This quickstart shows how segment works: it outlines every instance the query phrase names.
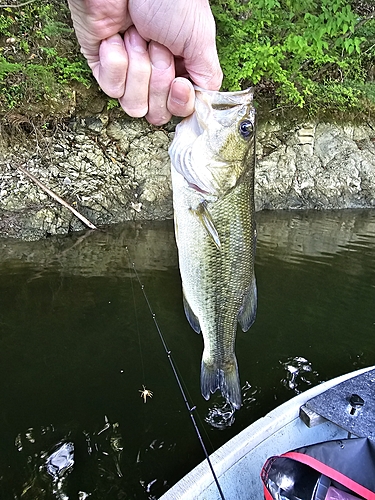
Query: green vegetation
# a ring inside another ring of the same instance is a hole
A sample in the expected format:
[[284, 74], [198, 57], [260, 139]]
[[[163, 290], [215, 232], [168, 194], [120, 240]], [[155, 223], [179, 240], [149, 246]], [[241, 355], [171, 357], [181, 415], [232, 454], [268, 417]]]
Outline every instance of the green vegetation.
[[90, 70], [81, 55], [71, 26], [70, 15], [66, 4], [54, 0], [47, 2], [37, 1], [18, 7], [5, 7], [0, 10], [0, 110], [4, 113], [10, 110], [25, 114], [55, 115], [67, 113], [74, 108], [77, 89], [89, 87], [93, 81]]
[[300, 107], [310, 114], [316, 114], [323, 111], [332, 114], [349, 112], [353, 115], [373, 114], [375, 110], [375, 86], [374, 77], [375, 55], [375, 0], [358, 1], [358, 5], [346, 0], [246, 0], [212, 0], [212, 7], [217, 22], [219, 55], [225, 76], [224, 87], [229, 90], [235, 90], [254, 84], [262, 94], [273, 94], [277, 96], [277, 107]]
[[[311, 115], [322, 113], [333, 115], [346, 115], [362, 117], [375, 114], [375, 0], [254, 0], [210, 0], [217, 23], [219, 54], [225, 77], [224, 89], [234, 90], [255, 84], [258, 96], [272, 97], [272, 106], [282, 110], [301, 110]], [[10, 112], [30, 116], [38, 115], [43, 118], [70, 113], [77, 109], [77, 101], [93, 102], [98, 95], [105, 102], [79, 49], [72, 27], [67, 4], [58, 0], [36, 0], [20, 6], [0, 8], [0, 113], [5, 114]], [[107, 110], [118, 106], [117, 100], [107, 98]]]

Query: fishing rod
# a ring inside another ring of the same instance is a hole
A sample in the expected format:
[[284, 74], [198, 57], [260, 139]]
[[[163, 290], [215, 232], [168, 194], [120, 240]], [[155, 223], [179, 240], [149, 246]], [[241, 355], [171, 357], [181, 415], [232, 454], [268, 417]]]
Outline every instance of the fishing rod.
[[[159, 325], [156, 318], [156, 314], [154, 313], [145, 290], [145, 286], [141, 281], [134, 262], [132, 262], [132, 268], [139, 284], [151, 315], [165, 352], [167, 356], [179, 388], [186, 407], [192, 421], [196, 433], [211, 471], [213, 477], [219, 492], [221, 499], [225, 500], [225, 498], [206, 448], [193, 413], [197, 407], [195, 406], [191, 407], [189, 403], [184, 390], [174, 362], [172, 357], [171, 350], [169, 350]], [[130, 261], [130, 256], [128, 247], [125, 247], [128, 254]]]

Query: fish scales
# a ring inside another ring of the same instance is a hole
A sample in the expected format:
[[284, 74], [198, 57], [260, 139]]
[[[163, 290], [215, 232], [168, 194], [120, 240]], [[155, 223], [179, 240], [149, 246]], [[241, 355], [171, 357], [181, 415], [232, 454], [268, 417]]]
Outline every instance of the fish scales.
[[[254, 270], [255, 236], [254, 203], [255, 129], [255, 114], [250, 90], [236, 93], [210, 92], [196, 89], [196, 110], [193, 116], [179, 124], [171, 149], [173, 196], [176, 240], [178, 249], [186, 315], [194, 330], [203, 334], [204, 346], [201, 369], [201, 393], [207, 400], [218, 388], [235, 409], [241, 406], [241, 392], [234, 348], [238, 321], [245, 332], [250, 327], [256, 314], [256, 290]], [[215, 110], [218, 100], [221, 108]]]

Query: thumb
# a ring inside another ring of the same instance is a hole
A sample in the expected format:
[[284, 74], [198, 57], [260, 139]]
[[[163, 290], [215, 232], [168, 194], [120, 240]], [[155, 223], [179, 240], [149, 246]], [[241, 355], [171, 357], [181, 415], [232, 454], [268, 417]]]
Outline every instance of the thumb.
[[202, 50], [195, 53], [194, 56], [184, 60], [186, 70], [194, 84], [207, 90], [219, 90], [222, 83], [223, 75], [215, 45], [211, 48], [206, 50]]
[[[186, 39], [182, 55], [186, 69], [190, 77], [195, 84], [207, 90], [219, 90], [222, 84], [223, 74], [221, 69], [216, 46], [216, 30], [215, 21], [208, 1], [204, 0], [196, 3], [190, 14], [193, 20], [193, 29], [191, 29], [191, 35]], [[196, 8], [199, 6], [200, 10]]]

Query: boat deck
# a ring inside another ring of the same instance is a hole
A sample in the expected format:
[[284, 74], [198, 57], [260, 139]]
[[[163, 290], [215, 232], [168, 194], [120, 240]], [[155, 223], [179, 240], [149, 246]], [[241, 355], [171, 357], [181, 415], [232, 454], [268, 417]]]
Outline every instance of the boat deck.
[[360, 437], [367, 437], [375, 441], [375, 369], [362, 373], [333, 387], [311, 399], [305, 404], [305, 408], [333, 423], [345, 430], [350, 434]]

